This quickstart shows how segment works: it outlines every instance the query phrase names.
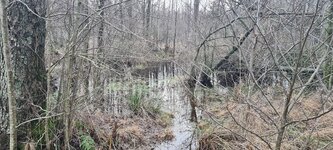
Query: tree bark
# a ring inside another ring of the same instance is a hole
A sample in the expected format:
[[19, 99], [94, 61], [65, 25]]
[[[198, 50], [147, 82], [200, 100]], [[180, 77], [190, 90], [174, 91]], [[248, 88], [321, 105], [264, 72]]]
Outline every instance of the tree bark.
[[9, 34], [8, 27], [7, 12], [6, 8], [7, 4], [6, 0], [1, 0], [1, 18], [2, 24], [1, 28], [3, 36], [2, 38], [3, 46], [3, 56], [5, 64], [5, 70], [7, 78], [6, 82], [7, 84], [8, 101], [9, 117], [9, 130], [10, 136], [9, 141], [10, 139], [9, 145], [9, 149], [12, 150], [16, 150], [17, 144], [17, 140], [16, 119], [16, 99], [14, 85], [14, 75], [10, 57], [11, 57], [11, 51], [9, 47]]
[[[7, 88], [6, 81], [7, 81], [5, 69], [5, 63], [3, 55], [2, 43], [1, 42], [0, 51], [0, 90], [1, 88], [0, 93], [0, 135], [6, 135], [6, 134], [8, 127], [8, 107]], [[1, 147], [1, 142], [0, 145]], [[1, 40], [2, 42], [2, 39]]]
[[[14, 74], [15, 86], [14, 88], [17, 93], [17, 99], [18, 105], [21, 109], [18, 113], [18, 121], [20, 122], [24, 120], [35, 118], [40, 116], [44, 111], [39, 108], [45, 109], [46, 101], [47, 81], [45, 63], [44, 54], [45, 50], [46, 22], [44, 18], [46, 14], [46, 1], [24, 0], [19, 1], [12, 0], [8, 1], [13, 4], [8, 9], [8, 15], [10, 46], [12, 58]], [[41, 124], [37, 124], [38, 121], [33, 121], [23, 127], [18, 134], [20, 138], [34, 139], [38, 140], [40, 135], [35, 134], [33, 136], [31, 133], [32, 128], [40, 128]]]

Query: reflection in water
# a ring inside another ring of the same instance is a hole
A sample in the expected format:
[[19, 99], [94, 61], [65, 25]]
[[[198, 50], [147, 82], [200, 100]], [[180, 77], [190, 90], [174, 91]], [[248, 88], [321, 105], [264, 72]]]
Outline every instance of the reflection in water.
[[178, 69], [172, 62], [161, 62], [145, 68], [138, 69], [132, 70], [130, 75], [121, 80], [115, 80], [109, 79], [107, 84], [109, 87], [106, 92], [108, 101], [105, 106], [113, 106], [111, 107], [106, 107], [107, 111], [113, 112], [114, 116], [122, 116], [126, 115], [130, 113], [126, 107], [126, 102], [129, 100], [126, 100], [127, 95], [128, 95], [136, 84], [143, 84], [148, 87], [148, 90], [145, 94], [145, 99], [154, 100], [161, 106], [162, 111], [173, 114], [173, 123], [170, 128], [173, 132], [174, 136], [173, 140], [156, 145], [154, 149], [161, 150], [174, 150], [187, 149], [194, 148], [192, 136], [193, 134], [194, 124], [189, 121], [191, 110], [189, 103], [189, 101], [185, 95], [186, 91], [182, 83], [183, 77], [182, 70]]
[[171, 141], [167, 142], [157, 145], [155, 149], [160, 150], [174, 150], [187, 149], [195, 147], [190, 143], [194, 143], [192, 138], [193, 132], [193, 128], [194, 124], [189, 121], [191, 111], [189, 106], [189, 102], [186, 97], [185, 93], [185, 89], [184, 89], [181, 81], [182, 77], [181, 71], [174, 67], [174, 63], [164, 64], [160, 66], [157, 73], [151, 73], [149, 81], [155, 80], [149, 84], [153, 84], [154, 89], [159, 89], [154, 92], [149, 92], [156, 95], [160, 97], [162, 101], [162, 110], [166, 112], [174, 114], [173, 124], [171, 127], [175, 138]]

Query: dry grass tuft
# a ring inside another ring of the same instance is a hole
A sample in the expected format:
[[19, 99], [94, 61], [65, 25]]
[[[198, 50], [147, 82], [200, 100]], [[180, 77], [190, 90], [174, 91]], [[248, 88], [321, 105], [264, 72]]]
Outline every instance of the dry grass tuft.
[[[173, 138], [173, 134], [171, 130], [165, 130], [163, 129], [169, 125], [162, 125], [157, 121], [149, 117], [145, 117], [135, 116], [119, 118], [115, 117], [109, 117], [114, 115], [99, 111], [95, 111], [90, 114], [84, 113], [78, 113], [80, 122], [84, 123], [84, 127], [96, 135], [96, 138], [93, 138], [97, 144], [96, 147], [102, 147], [105, 149], [111, 148], [124, 149], [149, 149], [151, 145], [161, 142], [165, 140], [170, 140]], [[172, 120], [172, 115], [169, 114], [165, 114], [166, 118], [171, 118]], [[161, 120], [162, 116], [159, 116], [155, 119]], [[160, 137], [156, 138], [158, 134]]]
[[140, 144], [144, 144], [146, 143], [144, 138], [143, 133], [144, 132], [142, 128], [141, 128], [137, 125], [131, 125], [133, 126], [128, 126], [120, 128], [117, 132], [117, 134], [118, 140], [119, 140], [125, 143], [129, 143], [130, 145], [134, 145], [140, 143]]
[[168, 128], [166, 129], [161, 133], [157, 135], [156, 134], [156, 138], [159, 140], [157, 141], [169, 141], [173, 139], [174, 137], [174, 135], [171, 129]]
[[225, 132], [212, 132], [212, 133], [205, 135], [202, 136], [199, 142], [199, 150], [211, 150], [230, 149], [238, 149], [244, 146], [241, 145], [245, 142], [245, 139], [237, 135], [231, 133]]
[[172, 119], [174, 118], [173, 114], [163, 112], [159, 115], [161, 116], [157, 119], [157, 123], [163, 127], [166, 127], [171, 125], [172, 123]]

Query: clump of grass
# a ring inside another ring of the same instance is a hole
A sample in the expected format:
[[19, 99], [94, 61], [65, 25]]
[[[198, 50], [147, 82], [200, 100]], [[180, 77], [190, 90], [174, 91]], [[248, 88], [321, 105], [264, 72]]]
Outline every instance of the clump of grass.
[[206, 132], [211, 129], [211, 124], [208, 122], [204, 120], [205, 121], [199, 121], [197, 125], [197, 128], [202, 132]]
[[229, 149], [240, 149], [242, 144], [243, 143], [247, 141], [242, 137], [238, 135], [228, 132], [216, 131], [211, 132], [207, 133], [201, 137], [199, 141], [199, 150], [205, 150], [210, 149], [210, 150]]
[[161, 110], [161, 102], [159, 98], [157, 97], [152, 98], [146, 99], [145, 103], [143, 105], [145, 112], [147, 112], [150, 117], [156, 118], [158, 114], [159, 115], [160, 115], [164, 112], [162, 111]]
[[[140, 144], [144, 144], [146, 143], [145, 138], [145, 134], [144, 136], [145, 131], [143, 129], [139, 124], [132, 122], [127, 122], [123, 125], [125, 126], [120, 128], [119, 129], [117, 132], [117, 136], [122, 140], [118, 141], [123, 143], [121, 144], [124, 145], [125, 143], [130, 145], [133, 146]], [[127, 124], [130, 123], [132, 124]]]
[[129, 98], [129, 106], [130, 110], [134, 112], [136, 114], [138, 114], [141, 107], [142, 96], [140, 92], [136, 90], [134, 90], [131, 94]]
[[136, 115], [140, 114], [140, 110], [142, 109], [143, 105], [143, 101], [144, 97], [147, 93], [148, 89], [146, 85], [140, 83], [135, 85], [134, 86], [130, 93], [129, 100], [129, 106], [130, 110], [134, 112]]
[[161, 113], [161, 108], [160, 99], [159, 97], [155, 97], [147, 96], [149, 91], [150, 91], [150, 87], [147, 84], [147, 82], [139, 79], [140, 80], [132, 80], [129, 82], [113, 82], [109, 84], [109, 89], [114, 92], [118, 92], [121, 91], [123, 95], [125, 92], [126, 94], [121, 96], [125, 96], [127, 101], [128, 107], [128, 109], [136, 115], [140, 115], [147, 114], [152, 117], [156, 117], [156, 115]]
[[156, 138], [160, 141], [169, 141], [173, 139], [174, 137], [173, 131], [170, 129], [168, 128], [166, 129], [161, 133], [156, 136]]
[[211, 135], [203, 136], [201, 137], [199, 141], [199, 148], [197, 149], [202, 150], [208, 150], [208, 149], [212, 150], [223, 149], [224, 145], [224, 143], [223, 139], [221, 139], [218, 135], [214, 134], [209, 134]]
[[160, 112], [159, 115], [158, 122], [162, 127], [166, 127], [171, 125], [172, 123], [172, 119], [174, 118], [173, 114], [168, 113], [164, 112]]

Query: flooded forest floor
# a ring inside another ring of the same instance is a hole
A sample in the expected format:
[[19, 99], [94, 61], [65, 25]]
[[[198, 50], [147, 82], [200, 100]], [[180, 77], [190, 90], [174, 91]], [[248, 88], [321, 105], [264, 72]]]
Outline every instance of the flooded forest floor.
[[[81, 148], [106, 149], [104, 148], [143, 150], [151, 149], [160, 150], [200, 149], [204, 150], [217, 149], [271, 149], [276, 137], [276, 123], [282, 110], [283, 88], [278, 86], [267, 86], [261, 90], [242, 82], [232, 87], [223, 87], [215, 83], [214, 88], [204, 88], [198, 85], [195, 92], [198, 122], [190, 122], [191, 110], [188, 89], [186, 85], [186, 80], [188, 76], [182, 67], [171, 61], [157, 63], [136, 65], [128, 68], [130, 73], [121, 78], [114, 79], [110, 78], [105, 81], [106, 89], [103, 94], [105, 98], [99, 104], [93, 103], [84, 103], [78, 107], [76, 126], [72, 143], [73, 147]], [[282, 149], [295, 149], [316, 147], [333, 148], [331, 144], [331, 135], [333, 135], [333, 118], [327, 115], [317, 120], [313, 120], [292, 124], [286, 131], [287, 141], [284, 141]], [[289, 117], [295, 120], [302, 120], [305, 116], [309, 117], [318, 115], [325, 106], [320, 100], [324, 96], [316, 92], [311, 91], [301, 97], [303, 103], [294, 103], [295, 107], [290, 112]], [[273, 106], [277, 110], [271, 109]], [[270, 103], [265, 102], [269, 99]]]
[[[97, 149], [102, 149], [106, 147], [117, 149], [156, 149], [160, 150], [185, 149], [195, 149], [194, 143], [195, 138], [194, 134], [195, 124], [189, 121], [190, 113], [191, 112], [184, 81], [186, 77], [182, 69], [176, 66], [174, 62], [166, 61], [164, 62], [155, 62], [148, 64], [141, 64], [133, 66], [126, 71], [131, 72], [120, 79], [108, 79], [105, 81], [106, 89], [104, 92], [105, 99], [99, 104], [91, 103], [86, 103], [79, 107], [77, 114], [77, 128], [72, 145], [77, 145], [74, 147], [83, 148], [82, 141], [89, 142]], [[88, 139], [81, 139], [83, 137]]]

